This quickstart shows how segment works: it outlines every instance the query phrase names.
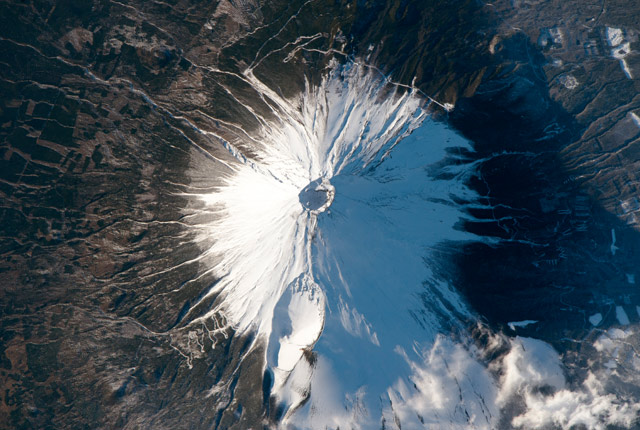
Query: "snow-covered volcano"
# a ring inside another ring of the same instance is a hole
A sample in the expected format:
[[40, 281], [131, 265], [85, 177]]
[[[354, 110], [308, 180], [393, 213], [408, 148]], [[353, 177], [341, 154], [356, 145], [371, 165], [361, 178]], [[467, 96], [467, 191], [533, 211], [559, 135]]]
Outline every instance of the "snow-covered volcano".
[[[413, 372], [412, 366], [434, 343], [439, 333], [448, 333], [469, 311], [448, 283], [433, 276], [430, 250], [442, 242], [471, 238], [455, 227], [463, 214], [452, 198], [471, 199], [472, 193], [462, 184], [470, 169], [445, 162], [460, 148], [468, 148], [468, 143], [443, 124], [430, 120], [427, 111], [431, 102], [410, 89], [390, 85], [376, 73], [354, 64], [333, 69], [316, 89], [309, 86], [297, 101], [284, 100], [249, 75], [253, 84], [275, 103], [279, 120], [265, 127], [251, 148], [258, 156], [252, 161], [241, 156], [222, 186], [213, 193], [199, 196], [218, 217], [202, 232], [214, 241], [207, 252], [215, 263], [215, 272], [221, 279], [208, 294], [220, 294], [221, 300], [206, 318], [220, 311], [237, 331], [255, 330], [267, 344], [267, 377], [272, 379], [271, 393], [278, 399], [285, 421], [326, 424], [379, 422], [384, 410], [390, 409], [394, 384]], [[473, 408], [483, 421], [492, 414], [478, 401]], [[345, 412], [343, 402], [351, 404]]]
[[[435, 251], [468, 240], [480, 240], [458, 227], [465, 214], [460, 201], [472, 202], [476, 196], [465, 184], [474, 167], [456, 156], [470, 144], [445, 125], [428, 117], [432, 100], [409, 88], [391, 84], [377, 72], [355, 64], [333, 67], [317, 87], [310, 84], [296, 100], [282, 98], [247, 71], [243, 78], [271, 105], [275, 120], [257, 116], [261, 125], [241, 147], [222, 141], [234, 157], [221, 184], [212, 193], [196, 194], [212, 220], [197, 225], [205, 259], [219, 280], [193, 307], [216, 295], [215, 306], [194, 324], [221, 315], [237, 333], [257, 333], [255, 342], [265, 346], [265, 386], [276, 410], [269, 413], [283, 424], [301, 428], [419, 428], [430, 423], [449, 428], [496, 428], [502, 407], [524, 385], [533, 394], [542, 385], [564, 390], [564, 380], [557, 355], [550, 346], [531, 339], [519, 339], [503, 360], [502, 379], [488, 368], [465, 332], [476, 317], [452, 285], [439, 274]], [[531, 401], [543, 399], [538, 392]]]

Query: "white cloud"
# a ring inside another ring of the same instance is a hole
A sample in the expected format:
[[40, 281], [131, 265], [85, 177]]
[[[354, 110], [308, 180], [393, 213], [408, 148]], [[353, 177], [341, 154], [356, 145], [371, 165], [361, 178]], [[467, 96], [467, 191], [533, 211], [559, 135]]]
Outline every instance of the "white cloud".
[[613, 394], [607, 394], [596, 376], [591, 371], [579, 391], [561, 390], [549, 396], [527, 391], [525, 397], [527, 411], [513, 420], [513, 426], [529, 429], [542, 428], [551, 424], [567, 429], [578, 425], [582, 425], [589, 429], [598, 430], [603, 430], [612, 424], [629, 428], [636, 422], [640, 408], [640, 404], [625, 402]]
[[[566, 387], [565, 379], [562, 373], [560, 358], [550, 345], [536, 339], [516, 338], [511, 351], [506, 355], [502, 363], [503, 374], [498, 402], [502, 405], [514, 396], [522, 397], [527, 410], [512, 420], [513, 426], [517, 428], [532, 429], [544, 428], [553, 425], [568, 429], [581, 424], [589, 429], [597, 430], [604, 429], [611, 425], [630, 427], [636, 422], [640, 408], [640, 404], [632, 401], [626, 401], [607, 391], [597, 375], [591, 372], [578, 389], [572, 390]], [[611, 338], [607, 337], [608, 342], [601, 350], [609, 350]], [[552, 393], [539, 389], [546, 386], [553, 388]]]
[[422, 362], [408, 360], [411, 366], [412, 374], [408, 380], [399, 380], [388, 392], [393, 410], [404, 428], [420, 428], [426, 425], [439, 425], [443, 428], [456, 429], [492, 429], [498, 416], [498, 411], [494, 403], [497, 392], [495, 382], [485, 367], [465, 347], [439, 336], [432, 349], [425, 354]]
[[548, 344], [536, 339], [517, 337], [513, 342], [511, 351], [504, 358], [501, 365], [503, 373], [500, 392], [497, 400], [500, 405], [505, 404], [514, 394], [521, 394], [523, 390], [529, 390], [533, 387], [538, 388], [547, 386], [556, 389], [564, 388], [565, 383], [559, 358], [555, 350]]

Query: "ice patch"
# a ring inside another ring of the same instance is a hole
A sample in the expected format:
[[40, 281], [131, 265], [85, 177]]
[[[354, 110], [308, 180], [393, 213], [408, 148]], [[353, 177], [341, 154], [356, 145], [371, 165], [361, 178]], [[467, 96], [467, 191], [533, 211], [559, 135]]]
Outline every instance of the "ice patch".
[[523, 328], [529, 325], [534, 324], [538, 322], [537, 320], [522, 320], [524, 321], [509, 322], [508, 325], [511, 329], [515, 331], [517, 326], [518, 327], [523, 327]]
[[620, 325], [626, 325], [630, 324], [630, 321], [625, 311], [622, 306], [616, 306], [616, 317]]
[[619, 248], [616, 245], [616, 234], [615, 229], [612, 228], [611, 231], [611, 238], [612, 242], [610, 246], [610, 250], [612, 255], [615, 256], [616, 252]]
[[589, 317], [589, 321], [593, 326], [597, 326], [601, 323], [603, 318], [601, 313], [597, 313], [595, 314], [594, 314]]

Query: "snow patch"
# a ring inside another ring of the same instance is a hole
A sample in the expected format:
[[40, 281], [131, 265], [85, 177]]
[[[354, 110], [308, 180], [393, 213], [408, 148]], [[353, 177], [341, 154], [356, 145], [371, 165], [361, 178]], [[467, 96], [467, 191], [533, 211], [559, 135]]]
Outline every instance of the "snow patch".
[[619, 28], [607, 27], [606, 34], [608, 44], [612, 47], [611, 52], [612, 57], [618, 59], [625, 74], [629, 79], [633, 79], [633, 75], [625, 59], [626, 56], [630, 54], [631, 51], [630, 42], [625, 39], [623, 30]]
[[629, 68], [628, 64], [624, 58], [623, 58], [621, 59], [620, 60], [621, 66], [624, 72], [628, 79], [632, 79], [634, 78], [630, 68]]
[[619, 45], [623, 42], [624, 38], [622, 30], [619, 28], [607, 27], [606, 30], [606, 34], [607, 40], [610, 46], [614, 47]]
[[326, 178], [319, 178], [307, 185], [299, 194], [300, 203], [309, 210], [316, 213], [323, 212], [330, 206], [333, 201], [335, 194], [335, 189]]
[[579, 84], [577, 80], [573, 75], [569, 74], [564, 74], [560, 76], [559, 75], [558, 80], [562, 86], [563, 85], [566, 88], [571, 90], [577, 88]]
[[324, 320], [325, 299], [322, 290], [305, 274], [296, 279], [286, 290], [280, 299], [274, 310], [272, 330], [267, 353], [268, 363], [274, 369], [274, 390], [277, 392], [288, 372], [292, 370], [300, 360], [305, 350], [310, 350], [322, 331]]

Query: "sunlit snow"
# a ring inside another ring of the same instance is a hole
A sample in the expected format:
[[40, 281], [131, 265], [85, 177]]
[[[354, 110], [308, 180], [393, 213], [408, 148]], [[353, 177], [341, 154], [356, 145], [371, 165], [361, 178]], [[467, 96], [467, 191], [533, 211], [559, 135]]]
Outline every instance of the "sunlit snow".
[[[567, 393], [554, 349], [538, 341], [517, 341], [502, 363], [507, 369], [502, 381], [488, 369], [466, 333], [466, 326], [477, 318], [439, 269], [436, 254], [467, 240], [480, 240], [458, 227], [465, 214], [460, 202], [475, 200], [476, 195], [465, 186], [474, 166], [462, 161], [462, 153], [471, 149], [467, 141], [429, 115], [431, 100], [408, 88], [396, 86], [361, 65], [334, 66], [318, 86], [309, 84], [297, 99], [285, 99], [247, 71], [243, 77], [273, 109], [275, 119], [260, 118], [261, 128], [245, 143], [253, 155], [249, 157], [227, 140], [222, 143], [234, 160], [213, 192], [192, 195], [212, 218], [196, 225], [203, 254], [202, 260], [219, 280], [191, 308], [215, 296], [213, 309], [192, 321], [196, 324], [221, 315], [238, 334], [256, 333], [255, 341], [265, 344], [265, 368], [283, 425], [298, 428], [415, 428], [431, 424], [446, 424], [447, 428], [495, 428], [502, 406], [511, 395], [525, 395], [527, 404], [549, 400], [525, 387], [527, 378], [534, 377]], [[521, 425], [543, 425], [553, 420], [529, 414], [521, 416]], [[538, 359], [543, 356], [552, 361], [550, 365]], [[533, 362], [523, 368], [523, 360]]]

